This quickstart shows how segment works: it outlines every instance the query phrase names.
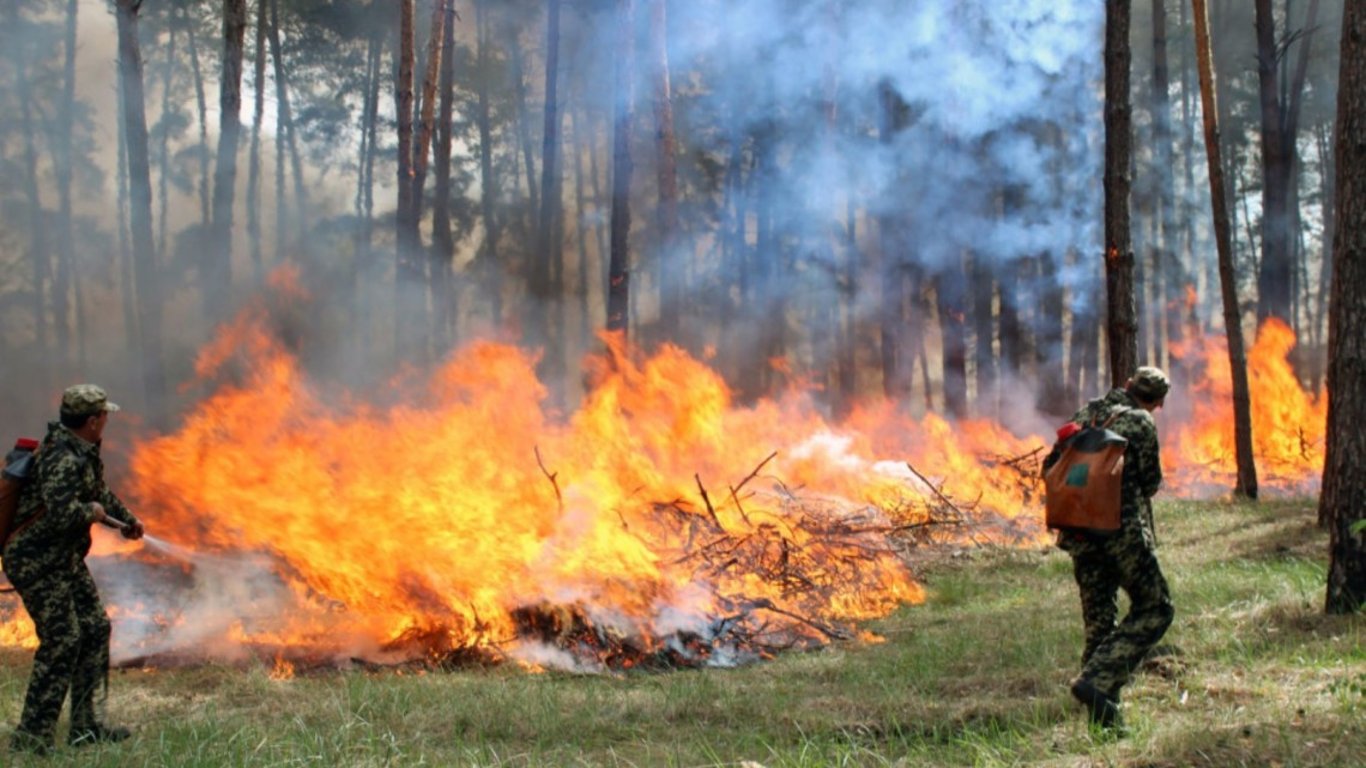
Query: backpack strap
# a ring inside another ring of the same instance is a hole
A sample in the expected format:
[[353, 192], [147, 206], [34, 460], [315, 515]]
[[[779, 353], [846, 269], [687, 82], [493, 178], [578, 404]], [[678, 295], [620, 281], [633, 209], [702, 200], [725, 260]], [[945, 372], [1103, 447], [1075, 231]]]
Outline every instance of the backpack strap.
[[[1111, 424], [1119, 417], [1124, 414], [1133, 410], [1133, 408], [1126, 406], [1121, 406], [1111, 413], [1111, 414], [1099, 427], [1108, 429]], [[1097, 423], [1099, 420], [1097, 417]]]

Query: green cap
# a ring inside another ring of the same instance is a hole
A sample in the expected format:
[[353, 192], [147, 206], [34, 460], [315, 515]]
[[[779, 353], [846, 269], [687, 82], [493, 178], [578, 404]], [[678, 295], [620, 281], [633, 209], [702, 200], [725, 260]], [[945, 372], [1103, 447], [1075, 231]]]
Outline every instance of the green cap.
[[1149, 403], [1163, 399], [1170, 390], [1171, 384], [1166, 374], [1159, 368], [1148, 366], [1143, 366], [1138, 368], [1130, 380], [1129, 391], [1138, 398]]
[[61, 410], [65, 413], [77, 416], [92, 415], [107, 411], [117, 411], [121, 408], [116, 404], [109, 401], [106, 392], [99, 386], [92, 384], [79, 384], [70, 387], [65, 390], [62, 397]]

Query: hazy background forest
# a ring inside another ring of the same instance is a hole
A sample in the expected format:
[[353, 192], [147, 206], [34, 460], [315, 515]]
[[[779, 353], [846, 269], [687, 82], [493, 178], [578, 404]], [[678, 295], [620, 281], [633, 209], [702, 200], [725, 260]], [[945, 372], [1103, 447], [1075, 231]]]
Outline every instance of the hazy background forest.
[[[556, 403], [572, 409], [587, 380], [579, 362], [610, 325], [647, 347], [670, 341], [707, 360], [745, 400], [805, 386], [832, 415], [884, 394], [910, 409], [1015, 422], [1034, 412], [1065, 413], [1106, 386], [1101, 190], [1104, 3], [730, 0], [457, 0], [444, 8], [419, 0], [412, 18], [412, 98], [404, 98], [402, 3], [380, 0], [146, 0], [136, 16], [145, 137], [128, 114], [131, 37], [121, 52], [116, 16], [131, 0], [0, 1], [0, 424], [36, 432], [66, 382], [97, 380], [147, 425], [167, 427], [204, 393], [189, 386], [198, 354], [243, 306], [270, 306], [271, 328], [319, 382], [378, 396], [407, 368], [425, 369], [476, 338], [543, 349], [539, 369]], [[1341, 0], [1274, 1], [1274, 99], [1260, 87], [1254, 2], [1215, 0], [1210, 5], [1225, 167], [1244, 329], [1276, 316], [1296, 332], [1295, 368], [1306, 389], [1322, 386]], [[1132, 235], [1139, 282], [1140, 359], [1175, 368], [1181, 339], [1222, 330], [1189, 2], [1135, 0], [1131, 30], [1134, 129]], [[1284, 209], [1285, 238], [1263, 243], [1267, 193]], [[1269, 113], [1285, 150], [1271, 173], [1261, 151]]]

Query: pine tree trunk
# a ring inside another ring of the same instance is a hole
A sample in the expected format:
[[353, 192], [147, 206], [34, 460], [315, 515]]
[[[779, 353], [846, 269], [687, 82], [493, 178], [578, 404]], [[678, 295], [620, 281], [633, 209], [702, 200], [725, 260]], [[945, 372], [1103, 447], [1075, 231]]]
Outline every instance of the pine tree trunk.
[[560, 243], [556, 237], [556, 225], [561, 204], [560, 179], [560, 115], [558, 97], [561, 0], [548, 0], [546, 27], [546, 43], [540, 198], [536, 230], [536, 245], [529, 282], [533, 301], [530, 309], [535, 319], [533, 331], [545, 346], [545, 353], [542, 358], [542, 371], [548, 378], [557, 379], [564, 373], [563, 325], [563, 257]]
[[207, 98], [200, 61], [194, 23], [189, 14], [189, 4], [181, 4], [180, 9], [180, 18], [187, 35], [187, 45], [191, 63], [196, 100], [199, 129], [198, 155], [200, 170], [198, 190], [201, 213], [201, 221], [206, 231], [211, 221], [210, 172], [210, 155], [208, 137], [207, 110]]
[[377, 155], [378, 111], [383, 72], [383, 26], [376, 24], [372, 31], [367, 54], [368, 68], [362, 120], [358, 166], [360, 170], [355, 205], [358, 222], [355, 238], [355, 261], [351, 272], [352, 292], [358, 311], [353, 327], [364, 352], [371, 349], [375, 262], [373, 250], [374, 218], [374, 166]]
[[225, 319], [230, 302], [232, 277], [233, 231], [237, 168], [237, 157], [241, 128], [240, 117], [244, 35], [247, 21], [246, 0], [223, 0], [223, 51], [220, 81], [220, 131], [215, 172], [209, 247], [206, 254], [207, 262], [201, 272], [201, 290], [206, 314], [211, 325]]
[[1037, 407], [1042, 413], [1061, 417], [1069, 414], [1072, 401], [1067, 400], [1066, 371], [1063, 365], [1063, 319], [1065, 306], [1064, 295], [1055, 254], [1050, 251], [1044, 251], [1039, 258], [1040, 283], [1042, 292], [1038, 317], [1034, 325], [1037, 342], [1035, 346], [1035, 370], [1040, 384]]
[[[161, 130], [157, 152], [159, 169], [158, 182], [158, 206], [156, 244], [156, 253], [159, 259], [165, 259], [167, 255], [167, 245], [170, 219], [169, 212], [171, 164], [170, 145], [170, 130]], [[168, 42], [166, 47], [165, 60], [162, 72], [161, 97], [163, 115], [170, 115], [175, 108], [172, 103], [172, 87], [176, 65], [176, 40], [177, 24], [172, 23], [168, 25]]]
[[151, 217], [151, 186], [142, 63], [137, 31], [139, 9], [143, 0], [117, 0], [117, 24], [119, 48], [119, 65], [129, 178], [130, 218], [142, 361], [143, 386], [149, 424], [156, 426], [163, 422], [166, 407], [162, 352], [160, 288], [155, 264]]
[[247, 225], [254, 282], [258, 284], [264, 280], [264, 262], [260, 216], [260, 185], [261, 165], [260, 150], [264, 108], [267, 31], [269, 25], [267, 0], [257, 0], [253, 67], [253, 113], [246, 206], [247, 214]]
[[[973, 410], [976, 415], [993, 418], [997, 415], [996, 364], [994, 344], [995, 332], [994, 308], [996, 292], [995, 282], [986, 258], [977, 253], [969, 254], [968, 276], [970, 284], [972, 328], [975, 341], [973, 358], [974, 362], [976, 396]], [[1002, 347], [1006, 344], [1003, 327]], [[1001, 308], [1005, 309], [1004, 295]]]
[[1135, 303], [1134, 254], [1131, 245], [1130, 214], [1130, 161], [1132, 153], [1132, 118], [1130, 104], [1130, 76], [1131, 56], [1129, 39], [1131, 0], [1106, 0], [1105, 87], [1104, 123], [1105, 127], [1104, 214], [1107, 314], [1106, 328], [1111, 383], [1120, 387], [1138, 367], [1137, 316]]
[[453, 340], [456, 311], [452, 269], [455, 249], [450, 207], [451, 187], [452, 120], [454, 112], [454, 62], [455, 12], [453, 3], [443, 0], [446, 32], [443, 37], [440, 55], [440, 113], [436, 129], [437, 145], [435, 155], [435, 185], [433, 207], [431, 265], [432, 269], [431, 300], [433, 315], [434, 342], [438, 351], [444, 351]]
[[[41, 359], [46, 359], [51, 353], [49, 346], [49, 326], [45, 296], [51, 289], [51, 267], [49, 256], [46, 215], [41, 197], [36, 139], [38, 132], [32, 115], [34, 100], [27, 64], [22, 58], [23, 54], [16, 49], [14, 65], [16, 80], [16, 93], [19, 103], [19, 125], [23, 138], [22, 178], [28, 217], [29, 237], [28, 246], [33, 285], [30, 307], [35, 331], [35, 347]], [[17, 7], [12, 6], [11, 15], [18, 17]], [[34, 385], [46, 385], [45, 380]]]
[[117, 167], [116, 171], [117, 185], [116, 203], [119, 256], [120, 292], [126, 344], [128, 349], [142, 349], [137, 312], [137, 297], [132, 250], [129, 233], [129, 204], [128, 193], [129, 187], [127, 121], [123, 111], [127, 102], [123, 94], [124, 83], [120, 66], [120, 75], [117, 79]]
[[1360, 428], [1366, 417], [1366, 303], [1360, 299], [1366, 290], [1366, 143], [1361, 138], [1366, 135], [1366, 4], [1355, 0], [1345, 5], [1341, 43], [1336, 126], [1336, 231], [1333, 248], [1334, 278], [1331, 299], [1329, 345], [1327, 444], [1319, 517], [1328, 522], [1330, 533], [1330, 559], [1326, 597], [1328, 613], [1352, 613], [1366, 611], [1366, 512], [1366, 432]]
[[476, 13], [477, 59], [479, 72], [478, 83], [478, 124], [480, 151], [480, 168], [481, 205], [484, 231], [484, 239], [480, 258], [490, 304], [490, 315], [495, 326], [502, 322], [502, 286], [498, 247], [499, 229], [495, 202], [498, 187], [494, 176], [493, 157], [493, 135], [489, 93], [491, 74], [490, 56], [491, 38], [486, 5], [489, 0], [474, 0]]
[[397, 169], [398, 199], [396, 215], [396, 260], [394, 317], [396, 364], [421, 364], [424, 356], [422, 306], [425, 302], [426, 275], [424, 262], [421, 257], [414, 196], [413, 139], [415, 45], [414, 0], [399, 0], [400, 28], [398, 71], [395, 89], [395, 104], [397, 116]]
[[630, 298], [630, 268], [629, 235], [631, 224], [630, 196], [632, 168], [631, 136], [634, 119], [634, 99], [631, 82], [634, 75], [634, 0], [617, 0], [618, 30], [618, 49], [615, 60], [614, 90], [615, 94], [613, 145], [611, 222], [606, 328], [610, 332], [619, 333], [625, 341], [628, 337]]
[[528, 212], [528, 230], [534, 230], [535, 224], [539, 219], [541, 202], [536, 170], [531, 129], [531, 118], [528, 112], [527, 99], [528, 101], [522, 44], [515, 26], [509, 25], [508, 38], [516, 111], [516, 129], [521, 151], [525, 172], [525, 180], [531, 204]]
[[[1161, 333], [1157, 334], [1168, 350], [1181, 342], [1184, 325], [1182, 293], [1188, 280], [1177, 250], [1178, 225], [1176, 219], [1175, 166], [1173, 156], [1173, 135], [1169, 83], [1167, 21], [1165, 0], [1153, 0], [1153, 44], [1154, 54], [1153, 117], [1154, 163], [1157, 180], [1156, 194], [1157, 220], [1160, 231], [1155, 244], [1157, 248], [1154, 282], [1158, 286], [1156, 307], [1162, 308], [1160, 322]], [[1173, 371], [1177, 381], [1190, 380], [1184, 371]]]
[[678, 342], [681, 329], [680, 315], [683, 305], [685, 273], [684, 254], [679, 250], [678, 227], [677, 143], [675, 133], [667, 32], [667, 0], [652, 0], [650, 40], [652, 58], [653, 106], [655, 127], [656, 171], [659, 199], [656, 220], [658, 243], [660, 310], [658, 338], [662, 340], [671, 337]]
[[1228, 209], [1225, 197], [1214, 73], [1211, 61], [1207, 11], [1204, 0], [1194, 0], [1193, 7], [1206, 148], [1208, 162], [1215, 233], [1233, 390], [1235, 449], [1238, 476], [1235, 494], [1243, 498], [1256, 499], [1258, 490], [1255, 464], [1253, 460], [1249, 386], [1236, 281]]
[[1293, 272], [1291, 265], [1289, 214], [1288, 206], [1291, 160], [1287, 150], [1278, 72], [1278, 48], [1271, 0], [1255, 0], [1263, 173], [1261, 233], [1262, 237], [1262, 255], [1258, 272], [1258, 321], [1274, 316], [1293, 326], [1290, 309]]
[[308, 198], [292, 113], [288, 74], [284, 62], [280, 35], [279, 0], [271, 0], [271, 22], [268, 32], [277, 100], [277, 194], [280, 198], [277, 202], [278, 219], [277, 224], [277, 258], [283, 255], [286, 245], [289, 219], [286, 213], [285, 191], [286, 149], [293, 176], [295, 204], [294, 226], [302, 248], [307, 244], [306, 234], [308, 203]]
[[[58, 243], [53, 293], [53, 307], [57, 346], [61, 356], [59, 361], [63, 368], [69, 363], [71, 351], [70, 316], [76, 264], [74, 238], [72, 201], [73, 134], [75, 95], [78, 0], [68, 0], [64, 38], [64, 61], [61, 98], [54, 154], [54, 168], [56, 177], [58, 201], [58, 218], [56, 228]], [[85, 336], [78, 330], [76, 338], [83, 346]]]
[[949, 264], [935, 276], [935, 285], [942, 348], [942, 386], [945, 411], [952, 416], [959, 419], [967, 417], [966, 328], [966, 277], [960, 262]]

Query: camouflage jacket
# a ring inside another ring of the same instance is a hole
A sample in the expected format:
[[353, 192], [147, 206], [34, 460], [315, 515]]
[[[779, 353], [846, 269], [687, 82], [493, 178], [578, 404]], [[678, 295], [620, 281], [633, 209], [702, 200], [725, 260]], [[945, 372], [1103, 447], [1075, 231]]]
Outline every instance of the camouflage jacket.
[[1102, 424], [1121, 408], [1130, 408], [1115, 419], [1107, 428], [1128, 440], [1121, 483], [1121, 518], [1150, 523], [1151, 510], [1150, 500], [1160, 487], [1162, 478], [1156, 425], [1151, 414], [1140, 407], [1130, 394], [1122, 388], [1114, 388], [1102, 398], [1092, 400], [1075, 414], [1072, 420], [1081, 425], [1096, 421]]
[[[91, 547], [90, 525], [96, 520], [90, 502], [100, 502], [110, 517], [131, 524], [135, 519], [129, 510], [106, 485], [99, 444], [89, 443], [58, 422], [51, 422], [29, 479], [21, 491], [15, 517], [15, 528], [24, 527], [5, 546], [5, 555], [50, 554], [52, 549], [69, 547], [72, 553], [84, 556]], [[47, 510], [34, 520], [41, 508]]]

